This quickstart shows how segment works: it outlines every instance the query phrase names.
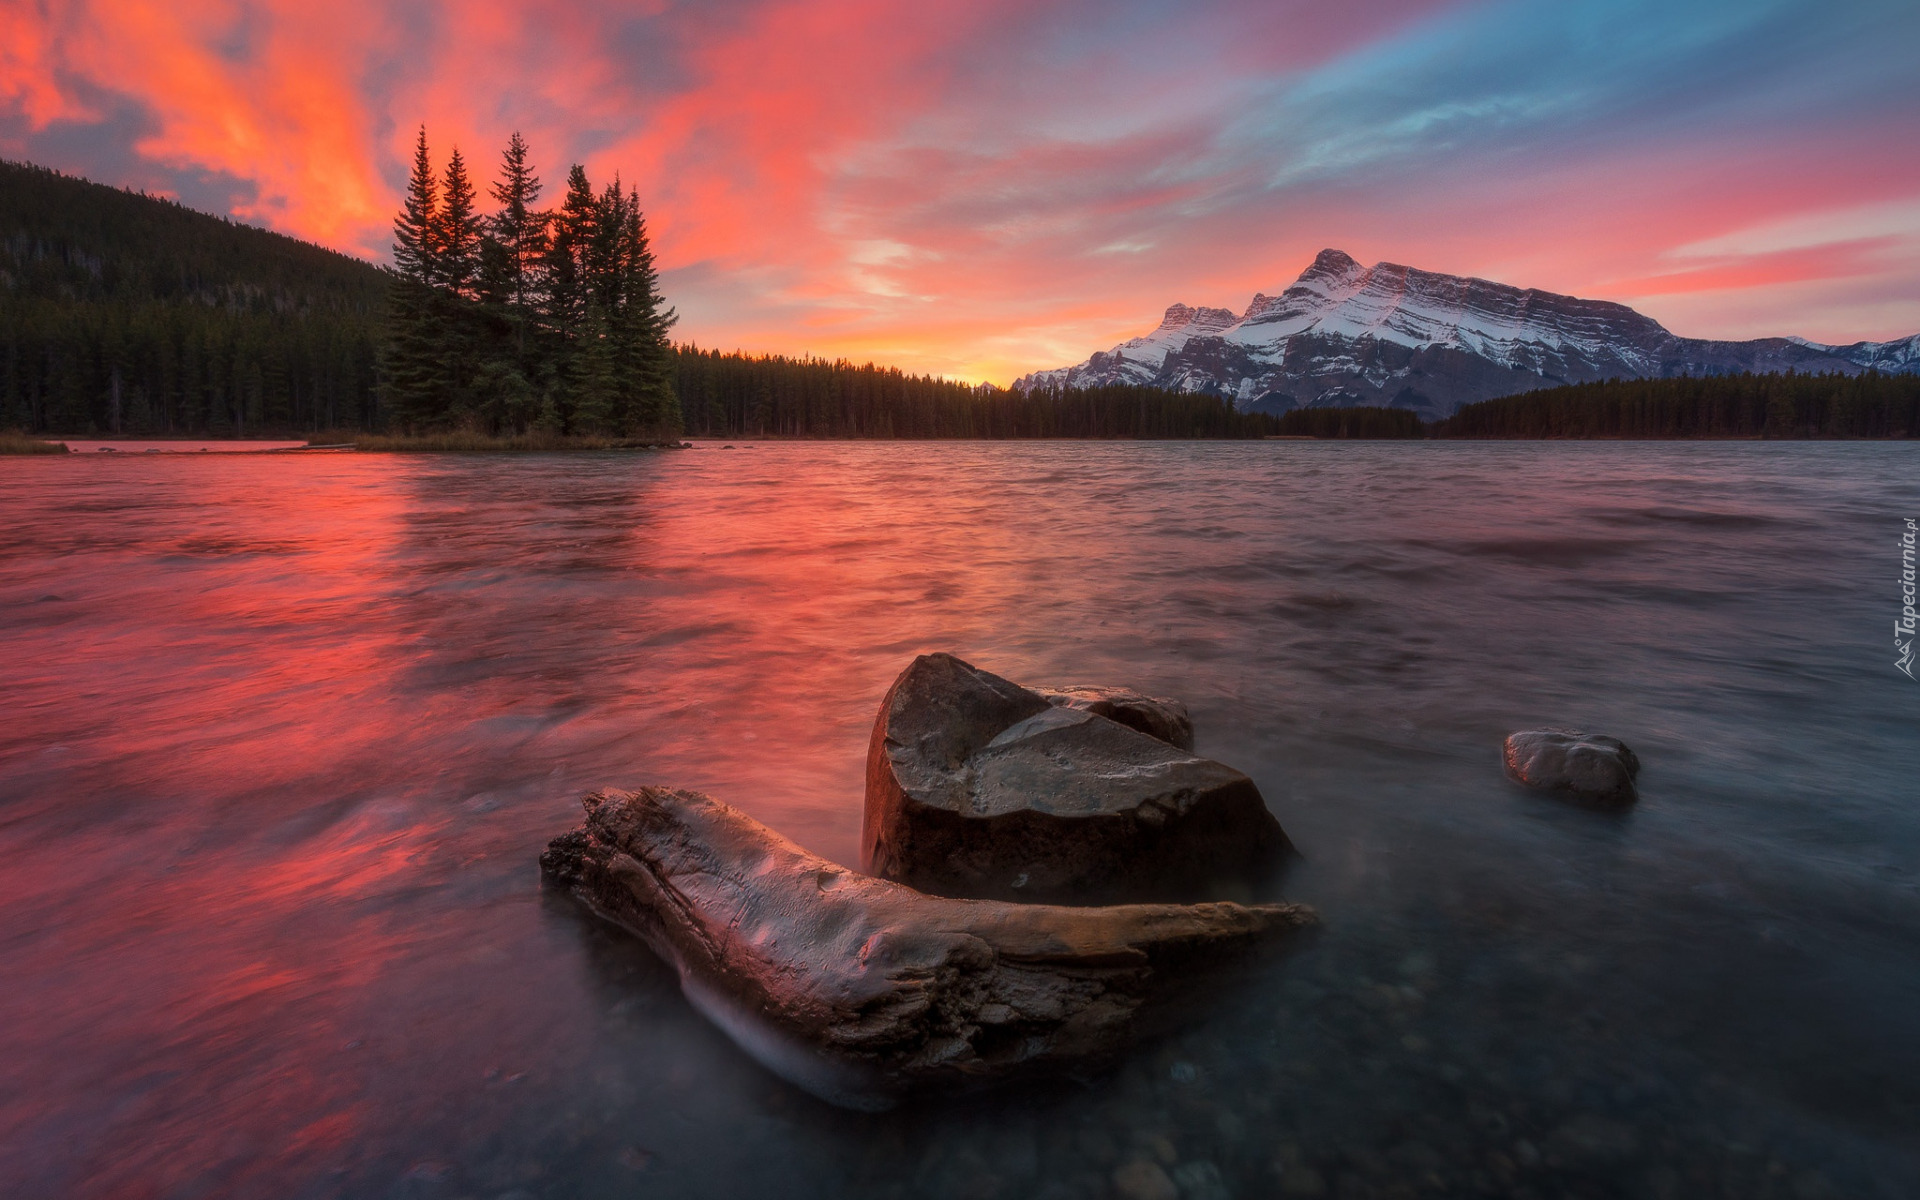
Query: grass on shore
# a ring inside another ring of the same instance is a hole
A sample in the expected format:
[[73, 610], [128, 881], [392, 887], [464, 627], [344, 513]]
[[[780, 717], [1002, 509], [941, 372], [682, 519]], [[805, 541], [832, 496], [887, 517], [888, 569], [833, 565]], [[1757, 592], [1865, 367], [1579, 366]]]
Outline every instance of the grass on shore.
[[62, 442], [54, 442], [38, 439], [18, 431], [0, 431], [0, 455], [64, 454], [69, 452], [68, 446]]
[[520, 435], [496, 436], [467, 431], [454, 431], [417, 435], [379, 435], [356, 431], [322, 431], [306, 438], [310, 446], [351, 446], [358, 451], [381, 452], [546, 452], [660, 448], [679, 446], [678, 442], [635, 438], [569, 437], [548, 433], [532, 432]]

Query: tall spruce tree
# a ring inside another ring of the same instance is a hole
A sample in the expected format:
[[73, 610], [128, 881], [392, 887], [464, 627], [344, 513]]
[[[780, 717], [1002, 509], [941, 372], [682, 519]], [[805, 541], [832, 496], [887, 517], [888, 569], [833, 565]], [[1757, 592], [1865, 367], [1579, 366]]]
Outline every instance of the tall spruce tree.
[[442, 274], [440, 244], [441, 219], [438, 183], [434, 176], [424, 124], [418, 132], [412, 170], [402, 209], [393, 226], [395, 267], [388, 299], [388, 336], [381, 355], [384, 391], [390, 418], [404, 429], [423, 428], [435, 422], [444, 388], [443, 326], [438, 284]]
[[548, 249], [543, 262], [542, 317], [549, 340], [549, 360], [542, 371], [556, 403], [559, 418], [571, 432], [573, 394], [581, 365], [577, 360], [593, 294], [592, 277], [593, 244], [597, 230], [598, 205], [584, 168], [576, 163], [570, 170], [566, 193], [558, 210], [553, 214]]
[[546, 242], [548, 215], [535, 209], [542, 186], [528, 161], [528, 146], [516, 130], [503, 153], [499, 176], [487, 189], [498, 210], [482, 222], [478, 295], [485, 343], [473, 384], [478, 416], [491, 432], [524, 432], [539, 414], [535, 380], [539, 374], [536, 300]]
[[499, 177], [488, 192], [499, 208], [488, 224], [488, 244], [498, 250], [487, 279], [487, 299], [505, 311], [512, 326], [517, 350], [524, 354], [528, 328], [536, 300], [538, 280], [547, 245], [548, 215], [535, 208], [543, 190], [538, 176], [528, 162], [528, 146], [516, 130], [503, 154]]
[[401, 212], [395, 222], [394, 250], [396, 270], [401, 276], [431, 286], [438, 277], [437, 231], [439, 227], [439, 194], [429, 152], [426, 129], [423, 123], [418, 131], [412, 169]]
[[486, 421], [474, 386], [481, 369], [487, 337], [485, 316], [478, 307], [481, 264], [480, 250], [482, 223], [476, 211], [477, 194], [457, 145], [451, 151], [443, 181], [436, 225], [440, 321], [440, 348], [443, 364], [443, 389], [434, 424], [470, 427]]
[[577, 334], [584, 322], [592, 286], [591, 273], [592, 249], [597, 229], [598, 205], [583, 166], [576, 164], [570, 170], [566, 193], [558, 210], [552, 216], [548, 250], [544, 260], [544, 315], [549, 329], [569, 339]]
[[651, 437], [677, 438], [683, 429], [682, 408], [674, 387], [675, 360], [668, 334], [678, 319], [676, 310], [666, 307], [658, 285], [658, 274], [636, 189], [629, 197], [624, 229], [627, 315], [626, 346], [634, 395], [633, 410], [635, 431]]
[[627, 237], [629, 227], [627, 197], [617, 176], [598, 196], [587, 260], [589, 304], [597, 313], [599, 336], [604, 342], [605, 364], [612, 390], [612, 402], [607, 418], [611, 428], [625, 434], [634, 431], [637, 391], [632, 350], [634, 315], [628, 302], [629, 264]]
[[481, 223], [475, 209], [476, 195], [459, 149], [456, 145], [451, 152], [445, 175], [440, 206], [435, 214], [437, 283], [455, 298], [477, 299]]

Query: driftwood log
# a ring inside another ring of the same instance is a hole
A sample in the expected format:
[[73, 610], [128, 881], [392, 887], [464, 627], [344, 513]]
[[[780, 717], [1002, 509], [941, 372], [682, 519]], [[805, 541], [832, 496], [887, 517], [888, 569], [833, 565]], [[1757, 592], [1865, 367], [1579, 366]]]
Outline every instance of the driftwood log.
[[878, 1109], [917, 1089], [951, 1090], [1016, 1074], [1062, 1072], [1097, 1064], [1177, 1014], [1176, 994], [1256, 947], [1314, 923], [1312, 911], [1300, 905], [1195, 904], [1064, 907], [939, 898], [854, 872], [807, 852], [758, 822], [698, 792], [645, 788], [637, 792], [606, 790], [585, 797], [585, 824], [553, 841], [541, 861], [546, 875], [600, 915], [636, 933], [678, 968], [688, 997], [760, 1062], [832, 1103]]

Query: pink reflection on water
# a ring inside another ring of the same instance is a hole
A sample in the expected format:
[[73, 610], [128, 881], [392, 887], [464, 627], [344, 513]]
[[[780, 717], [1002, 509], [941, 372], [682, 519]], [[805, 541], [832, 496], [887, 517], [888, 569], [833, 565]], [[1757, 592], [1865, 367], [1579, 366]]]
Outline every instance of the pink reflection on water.
[[[1562, 892], [1613, 851], [1579, 843], [1502, 789], [1494, 747], [1513, 721], [1605, 719], [1652, 762], [1708, 791], [1798, 737], [1823, 749], [1778, 768], [1829, 785], [1837, 762], [1861, 771], [1860, 796], [1888, 795], [1870, 712], [1849, 710], [1839, 629], [1867, 628], [1866, 590], [1835, 592], [1833, 555], [1867, 504], [1847, 490], [1909, 477], [1907, 460], [1816, 448], [1790, 459], [1733, 449], [875, 444], [564, 457], [221, 455], [18, 461], [0, 470], [0, 909], [0, 1182], [51, 1196], [279, 1195], [296, 1179], [318, 1194], [368, 1194], [470, 1159], [455, 1195], [539, 1191], [539, 1171], [577, 1160], [584, 1178], [640, 1141], [580, 1149], [588, 1135], [737, 1152], [736, 1117], [770, 1087], [679, 1006], [621, 1007], [673, 992], [671, 979], [592, 940], [570, 908], [543, 909], [532, 864], [546, 839], [575, 822], [584, 789], [657, 782], [706, 789], [838, 861], [855, 861], [866, 737], [881, 693], [913, 653], [943, 648], [1026, 682], [1127, 683], [1190, 701], [1204, 751], [1251, 771], [1311, 859], [1334, 936], [1355, 910], [1400, 899], [1424, 911], [1499, 885], [1502, 936], [1524, 941], [1542, 913], [1590, 917]], [[1692, 898], [1696, 866], [1731, 843], [1746, 863], [1805, 837], [1721, 829], [1779, 801], [1744, 795], [1683, 851], [1653, 850], [1594, 896], [1650, 885]], [[1800, 608], [1743, 607], [1779, 588], [1849, 613], [1809, 633]], [[1688, 819], [1654, 802], [1634, 844]], [[707, 1129], [659, 1123], [688, 1112], [712, 1116]], [[1643, 902], [1665, 930], [1672, 894]], [[1446, 886], [1416, 891], [1422, 870], [1447, 874]]]

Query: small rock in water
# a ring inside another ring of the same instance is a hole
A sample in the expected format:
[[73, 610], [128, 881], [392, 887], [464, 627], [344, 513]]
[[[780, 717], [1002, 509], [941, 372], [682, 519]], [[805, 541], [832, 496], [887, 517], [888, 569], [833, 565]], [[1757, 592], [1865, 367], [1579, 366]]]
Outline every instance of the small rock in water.
[[1505, 772], [1517, 782], [1537, 790], [1567, 795], [1581, 802], [1603, 805], [1626, 805], [1638, 798], [1635, 783], [1640, 763], [1632, 751], [1618, 739], [1563, 729], [1541, 729], [1512, 733], [1504, 743]]
[[1112, 1180], [1116, 1193], [1125, 1200], [1180, 1200], [1180, 1190], [1173, 1180], [1159, 1164], [1143, 1159], [1133, 1159], [1113, 1171]]
[[1220, 1170], [1214, 1163], [1207, 1161], [1196, 1161], [1182, 1164], [1173, 1169], [1172, 1177], [1183, 1200], [1233, 1200], [1233, 1194], [1228, 1187]]

